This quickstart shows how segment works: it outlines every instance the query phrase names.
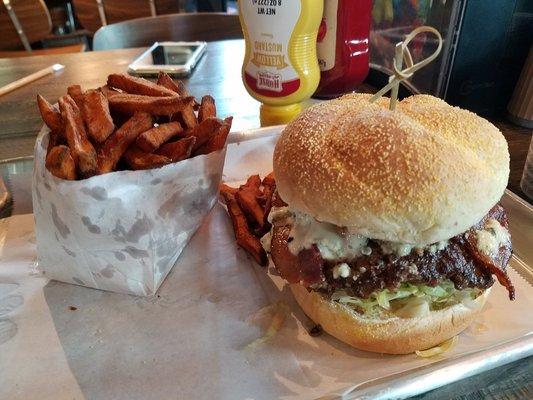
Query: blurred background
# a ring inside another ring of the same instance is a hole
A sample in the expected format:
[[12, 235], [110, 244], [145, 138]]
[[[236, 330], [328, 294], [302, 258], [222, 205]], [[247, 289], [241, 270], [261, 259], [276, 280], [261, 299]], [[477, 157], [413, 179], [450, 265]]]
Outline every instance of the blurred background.
[[[442, 33], [444, 40], [444, 48], [438, 60], [422, 70], [409, 82], [416, 91], [433, 94], [445, 99], [450, 103], [464, 107], [483, 115], [490, 116], [503, 111], [509, 102], [512, 92], [528, 53], [533, 35], [533, 0], [373, 0], [372, 23], [370, 38], [370, 59], [372, 71], [390, 72], [391, 57], [394, 45], [416, 26], [432, 25]], [[4, 0], [4, 7], [0, 6], [0, 57], [17, 57], [28, 55], [88, 51], [93, 50], [93, 37], [100, 28], [129, 20], [180, 13], [212, 12], [234, 14], [238, 13], [237, 1], [223, 0], [44, 0]], [[435, 44], [428, 38], [422, 37], [411, 45], [415, 60], [432, 52]], [[122, 47], [139, 47], [138, 42], [133, 43], [121, 42]], [[21, 26], [23, 34], [17, 31], [17, 21]], [[171, 40], [181, 40], [178, 36]]]

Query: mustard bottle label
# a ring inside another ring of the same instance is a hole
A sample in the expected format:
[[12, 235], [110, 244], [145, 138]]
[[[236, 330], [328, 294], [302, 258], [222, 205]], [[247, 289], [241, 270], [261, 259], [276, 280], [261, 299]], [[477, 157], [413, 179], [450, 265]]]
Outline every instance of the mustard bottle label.
[[327, 71], [333, 68], [335, 64], [337, 33], [337, 18], [338, 4], [339, 0], [324, 0], [324, 12], [320, 30], [322, 32], [317, 39], [317, 53], [319, 66], [321, 71]]
[[251, 55], [244, 69], [244, 77], [248, 86], [260, 95], [272, 97], [284, 97], [297, 91], [301, 84], [300, 79], [289, 58], [288, 45], [294, 28], [300, 16], [301, 10], [301, 1], [293, 0], [240, 0], [240, 11], [243, 15], [245, 21], [250, 21], [246, 27], [249, 36], [251, 48]]

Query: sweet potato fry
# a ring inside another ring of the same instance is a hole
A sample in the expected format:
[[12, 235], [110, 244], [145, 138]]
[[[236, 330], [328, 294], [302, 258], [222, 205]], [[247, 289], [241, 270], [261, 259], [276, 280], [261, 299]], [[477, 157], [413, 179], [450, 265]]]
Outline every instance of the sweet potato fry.
[[164, 116], [173, 114], [181, 111], [186, 107], [191, 105], [194, 100], [194, 97], [181, 97], [175, 96], [161, 97], [157, 97], [138, 95], [123, 93], [117, 93], [108, 96], [110, 107], [113, 111], [131, 115], [137, 112], [146, 112], [153, 115]]
[[170, 90], [163, 86], [152, 82], [143, 78], [135, 77], [125, 74], [112, 74], [108, 76], [107, 83], [108, 86], [120, 89], [127, 93], [140, 95], [161, 97], [170, 96], [174, 96], [176, 95], [174, 91]]
[[208, 118], [212, 117], [216, 117], [216, 111], [215, 100], [210, 95], [206, 95], [202, 97], [201, 102], [198, 113], [198, 121], [201, 122]]
[[221, 183], [219, 186], [219, 190], [221, 194], [224, 198], [224, 193], [228, 193], [232, 195], [234, 195], [238, 192], [238, 188], [235, 188], [231, 187], [224, 183]]
[[182, 81], [178, 80], [179, 81], [175, 81], [166, 73], [160, 70], [157, 81], [157, 84], [166, 88], [179, 95], [180, 96], [185, 97], [190, 96]]
[[74, 101], [80, 110], [82, 110], [83, 104], [83, 93], [80, 85], [72, 85], [67, 88], [67, 93]]
[[259, 240], [259, 239], [252, 234], [248, 226], [246, 218], [234, 196], [230, 192], [222, 193], [232, 222], [237, 243], [241, 247], [245, 250], [256, 260], [259, 265], [264, 266], [268, 265], [268, 257]]
[[238, 191], [235, 196], [235, 198], [246, 216], [248, 221], [253, 225], [257, 226], [261, 229], [263, 227], [265, 218], [264, 211], [258, 202], [256, 198], [256, 193], [253, 187], [248, 187], [242, 186]]
[[89, 142], [83, 122], [80, 111], [73, 99], [68, 95], [59, 98], [59, 104], [61, 115], [65, 125], [65, 134], [72, 157], [77, 165], [81, 176], [86, 177], [94, 175], [97, 170], [97, 161], [96, 152], [92, 144]]
[[274, 187], [275, 189], [276, 184], [274, 174], [274, 172], [271, 172], [263, 178], [262, 183], [262, 184], [265, 188], [267, 186]]
[[[169, 75], [162, 71], [160, 71], [158, 77], [157, 84], [163, 86], [176, 94], [181, 97], [188, 97], [189, 94], [182, 81], [174, 81]], [[186, 129], [191, 129], [195, 127], [198, 123], [196, 116], [194, 112], [194, 106], [196, 102], [195, 100], [191, 104], [187, 106], [178, 114], [174, 116], [173, 120], [178, 120], [182, 125]]]
[[154, 151], [159, 148], [162, 144], [166, 142], [174, 136], [179, 135], [183, 133], [183, 129], [179, 123], [180, 122], [169, 122], [171, 123], [162, 124], [156, 127], [150, 129], [144, 132], [137, 137], [136, 142], [137, 147], [145, 152], [150, 153]]
[[123, 158], [129, 166], [131, 168], [134, 170], [140, 170], [156, 168], [166, 165], [173, 161], [169, 158], [164, 156], [151, 153], [147, 153], [141, 150], [135, 146], [130, 146], [124, 154]]
[[174, 81], [177, 87], [176, 94], [177, 92], [180, 96], [187, 97], [185, 96], [190, 96], [190, 94], [182, 80], [177, 80], [175, 81]]
[[110, 114], [109, 106], [107, 98], [98, 90], [87, 90], [83, 96], [83, 102], [82, 115], [86, 125], [89, 136], [97, 143], [101, 143], [105, 141], [113, 131], [115, 127], [113, 120]]
[[191, 104], [187, 105], [182, 111], [173, 118], [181, 122], [183, 126], [186, 130], [192, 129], [198, 125], [198, 121], [194, 112], [193, 106], [192, 102]]
[[223, 124], [219, 127], [211, 138], [202, 146], [195, 152], [195, 155], [208, 154], [214, 151], [221, 150], [225, 146], [226, 140], [231, 128], [232, 116], [225, 119]]
[[64, 145], [60, 145], [52, 148], [48, 153], [46, 157], [45, 165], [48, 170], [55, 176], [62, 179], [69, 180], [76, 180], [76, 165], [73, 158], [72, 158], [70, 149]]
[[48, 144], [47, 147], [47, 154], [49, 153], [52, 148], [58, 146], [58, 145], [63, 144], [59, 134], [54, 131], [50, 131]]
[[99, 87], [99, 89], [104, 96], [109, 99], [109, 97], [114, 95], [117, 94], [118, 94], [122, 93], [112, 88], [107, 85], [102, 85], [104, 86]]
[[189, 158], [192, 153], [192, 151], [196, 138], [194, 137], [187, 137], [189, 138], [184, 138], [177, 141], [164, 144], [156, 151], [156, 154], [168, 157], [173, 161], [171, 162], [177, 162]]
[[192, 136], [196, 137], [196, 142], [194, 146], [193, 151], [195, 151], [212, 138], [217, 131], [224, 123], [221, 119], [215, 118], [208, 118], [202, 122], [192, 129], [186, 132], [186, 137], [190, 137]]
[[257, 175], [252, 175], [248, 178], [246, 183], [240, 186], [240, 189], [252, 189], [255, 195], [261, 195], [262, 193], [260, 189], [261, 181], [260, 176], [256, 174]]
[[[190, 95], [184, 84], [182, 80], [173, 80], [169, 75], [162, 71], [160, 71], [158, 77], [157, 84], [161, 85], [183, 97], [188, 97]], [[193, 102], [193, 108], [196, 110], [199, 105], [195, 99]]]
[[219, 187], [219, 192], [225, 205], [227, 206], [231, 200], [235, 200], [236, 201], [234, 196], [236, 192], [238, 189], [227, 186], [229, 185], [224, 184], [220, 184]]
[[255, 196], [257, 201], [260, 205], [260, 206], [264, 208], [266, 202], [266, 198], [264, 194], [265, 193], [261, 193], [261, 194]]
[[141, 112], [137, 112], [129, 120], [112, 134], [109, 137], [103, 144], [98, 153], [98, 170], [100, 174], [110, 172], [114, 169], [119, 160], [129, 147], [141, 133], [151, 128], [152, 126], [152, 119], [151, 115]]
[[286, 204], [280, 196], [278, 191], [276, 190], [275, 190], [272, 196], [272, 206], [279, 207], [284, 207], [288, 205]]
[[63, 129], [63, 125], [61, 116], [60, 112], [45, 99], [45, 98], [38, 94], [37, 99], [38, 106], [43, 120], [46, 125], [50, 128], [50, 130], [59, 134], [62, 134]]
[[264, 209], [264, 214], [263, 227], [270, 229], [270, 225], [268, 221], [268, 217], [272, 208], [273, 195], [276, 189], [275, 181], [273, 184], [264, 184], [264, 182], [267, 177], [263, 178], [263, 183], [264, 189], [263, 187]]
[[256, 198], [261, 205], [265, 210], [265, 219], [267, 218], [271, 208], [272, 204], [272, 195], [276, 188], [273, 171], [263, 178], [261, 185], [263, 188], [262, 193], [256, 196]]

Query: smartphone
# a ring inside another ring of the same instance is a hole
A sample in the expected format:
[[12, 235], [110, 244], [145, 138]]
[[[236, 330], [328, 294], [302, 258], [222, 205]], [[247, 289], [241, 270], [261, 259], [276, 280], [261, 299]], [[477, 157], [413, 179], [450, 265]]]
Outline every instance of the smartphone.
[[147, 50], [129, 65], [128, 72], [133, 75], [144, 76], [156, 76], [161, 70], [172, 76], [177, 77], [186, 77], [190, 74], [206, 51], [206, 42], [156, 42]]

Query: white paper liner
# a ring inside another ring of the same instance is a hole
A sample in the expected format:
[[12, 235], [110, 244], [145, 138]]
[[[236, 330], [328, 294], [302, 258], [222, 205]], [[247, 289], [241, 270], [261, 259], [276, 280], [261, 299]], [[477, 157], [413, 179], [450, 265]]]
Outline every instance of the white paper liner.
[[[0, 235], [0, 311], [1, 322], [0, 336], [0, 398], [19, 399], [34, 398], [58, 400], [75, 398], [152, 399], [170, 398], [197, 399], [304, 399], [317, 398], [331, 392], [346, 393], [350, 387], [359, 383], [429, 364], [441, 359], [465, 354], [523, 336], [533, 330], [533, 320], [529, 317], [533, 303], [532, 287], [511, 268], [508, 272], [517, 290], [517, 301], [509, 302], [505, 288], [496, 283], [481, 315], [473, 325], [460, 335], [457, 346], [436, 359], [422, 359], [414, 355], [392, 356], [358, 351], [325, 334], [312, 338], [307, 331], [314, 325], [303, 313], [280, 278], [258, 266], [235, 244], [231, 224], [223, 207], [217, 203], [189, 244], [155, 297], [140, 298], [93, 290], [46, 280], [29, 274], [36, 256], [32, 216], [11, 217], [3, 249]], [[251, 173], [270, 173], [274, 138], [228, 146], [225, 174], [230, 181], [242, 181]], [[259, 309], [282, 300], [289, 306], [290, 313], [281, 330], [269, 341], [254, 349], [246, 349], [247, 345], [262, 335], [267, 319], [258, 324], [254, 321]], [[7, 300], [20, 295], [22, 301]], [[6, 304], [19, 304], [9, 309]]]
[[37, 243], [39, 268], [51, 279], [111, 291], [146, 296], [154, 294], [199, 226], [216, 201], [225, 155], [225, 149], [151, 170], [113, 172], [78, 181], [68, 181], [56, 178], [44, 166], [48, 135], [41, 135], [36, 141], [32, 191]]

